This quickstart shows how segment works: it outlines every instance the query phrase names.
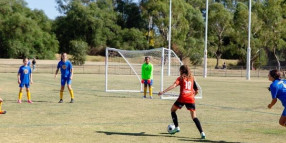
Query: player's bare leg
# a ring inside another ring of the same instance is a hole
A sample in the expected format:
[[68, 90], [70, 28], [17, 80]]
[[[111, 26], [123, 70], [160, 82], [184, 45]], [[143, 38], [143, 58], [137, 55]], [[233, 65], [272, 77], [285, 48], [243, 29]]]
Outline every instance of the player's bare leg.
[[286, 127], [286, 116], [281, 116], [279, 122], [280, 125]]

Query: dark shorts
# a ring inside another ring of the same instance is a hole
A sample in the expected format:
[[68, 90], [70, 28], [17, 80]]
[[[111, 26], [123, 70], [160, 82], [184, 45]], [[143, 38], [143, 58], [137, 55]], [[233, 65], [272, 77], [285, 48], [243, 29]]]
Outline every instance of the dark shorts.
[[186, 106], [187, 110], [195, 111], [195, 103], [182, 103], [178, 101], [177, 100], [174, 104], [177, 108], [181, 109], [184, 105]]

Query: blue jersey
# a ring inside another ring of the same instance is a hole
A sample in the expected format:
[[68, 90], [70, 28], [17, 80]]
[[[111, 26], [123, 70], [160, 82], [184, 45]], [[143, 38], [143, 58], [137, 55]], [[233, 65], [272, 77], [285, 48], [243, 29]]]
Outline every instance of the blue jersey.
[[63, 78], [67, 78], [71, 77], [71, 74], [72, 66], [71, 62], [67, 60], [66, 62], [60, 61], [58, 64], [57, 69], [59, 69], [60, 67], [61, 73], [61, 77]]
[[283, 106], [286, 107], [286, 80], [275, 80], [275, 82], [274, 80], [270, 86], [270, 89], [272, 97], [272, 99], [278, 98], [281, 101]]
[[30, 67], [28, 66], [24, 66], [24, 65], [20, 67], [18, 73], [19, 75], [20, 73], [20, 77], [21, 83], [26, 84], [28, 84], [30, 81], [30, 76], [32, 72]]

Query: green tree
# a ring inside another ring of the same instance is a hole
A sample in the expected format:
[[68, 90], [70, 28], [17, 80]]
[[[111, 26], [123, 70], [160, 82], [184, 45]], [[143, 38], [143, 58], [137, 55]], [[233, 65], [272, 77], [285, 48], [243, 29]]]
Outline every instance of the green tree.
[[89, 45], [85, 42], [81, 40], [74, 40], [70, 41], [70, 49], [71, 47], [70, 53], [72, 56], [71, 60], [73, 64], [78, 65], [83, 65], [85, 63], [86, 57], [88, 46]]
[[209, 34], [208, 39], [209, 37], [209, 42], [210, 46], [209, 47], [209, 51], [215, 56], [216, 60], [216, 64], [215, 68], [218, 68], [219, 59], [220, 59], [224, 51], [229, 44], [229, 40], [228, 39], [232, 30], [232, 15], [229, 11], [225, 9], [223, 5], [219, 3], [213, 3], [215, 4], [211, 4], [209, 9]]
[[267, 51], [270, 58], [272, 53], [276, 61], [277, 65], [280, 71], [281, 66], [280, 61], [283, 53], [281, 51], [285, 50], [286, 44], [285, 39], [283, 39], [283, 35], [286, 31], [286, 24], [285, 17], [283, 17], [283, 12], [285, 8], [285, 4], [284, 0], [269, 0], [257, 5], [257, 6], [255, 10], [263, 21], [263, 26], [259, 36], [260, 40], [261, 38], [262, 45], [266, 51]]
[[[202, 58], [203, 48], [202, 49], [203, 38], [204, 24], [202, 15], [199, 8], [195, 8], [184, 0], [178, 0], [172, 2], [172, 25], [171, 23], [172, 31], [172, 48], [178, 55], [182, 59], [190, 56], [194, 56], [192, 53], [197, 51]], [[146, 19], [152, 16], [153, 21], [152, 30], [156, 31], [155, 42], [155, 47], [168, 47], [168, 42], [167, 40], [169, 28], [169, 2], [162, 0], [156, 1], [148, 1], [142, 4], [143, 14]], [[195, 59], [194, 57], [190, 59]]]
[[9, 1], [5, 0], [0, 2], [0, 57], [6, 58], [10, 58], [35, 57], [42, 59], [46, 58], [50, 59], [54, 58], [54, 54], [58, 49], [58, 42], [55, 36], [51, 31], [51, 22], [43, 12], [43, 11], [36, 10], [32, 11], [26, 7], [26, 3], [22, 0], [13, 0]]

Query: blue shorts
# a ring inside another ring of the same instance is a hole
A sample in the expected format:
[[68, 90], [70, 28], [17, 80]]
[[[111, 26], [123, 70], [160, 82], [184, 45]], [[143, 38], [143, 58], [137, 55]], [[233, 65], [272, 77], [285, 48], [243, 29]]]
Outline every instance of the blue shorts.
[[282, 113], [282, 116], [286, 116], [286, 109], [285, 107]]
[[31, 87], [30, 86], [30, 83], [23, 83], [23, 82], [19, 84], [19, 87], [23, 88], [25, 86], [27, 88]]
[[65, 86], [65, 84], [66, 82], [68, 86], [69, 85], [72, 83], [72, 79], [71, 81], [70, 77], [62, 77], [61, 80], [61, 85], [64, 86]]
[[[153, 80], [151, 78], [151, 81], [149, 85], [152, 86], [153, 84]], [[148, 84], [148, 80], [144, 80], [144, 84]]]

